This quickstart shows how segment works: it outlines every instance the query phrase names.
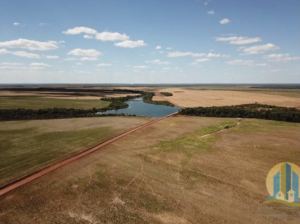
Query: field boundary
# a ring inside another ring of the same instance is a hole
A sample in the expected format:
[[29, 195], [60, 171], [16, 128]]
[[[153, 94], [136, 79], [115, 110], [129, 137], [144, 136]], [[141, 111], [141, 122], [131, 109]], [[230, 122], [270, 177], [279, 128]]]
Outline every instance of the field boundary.
[[164, 119], [172, 116], [178, 114], [178, 112], [175, 112], [164, 117], [150, 121], [137, 127], [118, 135], [111, 138], [97, 145], [87, 149], [83, 151], [68, 158], [37, 171], [22, 178], [6, 185], [0, 188], [0, 197], [24, 185], [33, 181], [38, 178], [43, 176], [55, 170], [72, 162], [92, 153], [128, 135], [136, 131], [140, 130], [153, 124]]

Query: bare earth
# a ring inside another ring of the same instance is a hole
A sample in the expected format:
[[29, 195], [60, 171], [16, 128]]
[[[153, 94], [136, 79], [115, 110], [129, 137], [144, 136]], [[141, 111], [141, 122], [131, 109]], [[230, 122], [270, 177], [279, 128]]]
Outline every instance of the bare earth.
[[244, 104], [253, 103], [257, 102], [258, 103], [272, 105], [290, 107], [295, 107], [300, 108], [300, 98], [290, 97], [275, 95], [259, 93], [255, 92], [237, 91], [211, 90], [190, 90], [178, 88], [167, 88], [159, 91], [162, 92], [170, 92], [174, 95], [169, 97], [163, 96], [154, 96], [153, 99], [155, 101], [168, 101], [179, 107], [195, 107], [226, 106]]

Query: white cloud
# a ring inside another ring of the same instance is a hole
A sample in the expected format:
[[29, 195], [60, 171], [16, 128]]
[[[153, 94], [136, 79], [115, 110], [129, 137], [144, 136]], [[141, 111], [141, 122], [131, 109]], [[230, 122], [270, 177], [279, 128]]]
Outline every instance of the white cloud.
[[170, 64], [170, 62], [165, 61], [161, 61], [157, 59], [156, 60], [148, 61], [145, 62], [147, 63], [151, 63], [161, 65], [166, 64]]
[[145, 69], [149, 68], [149, 66], [134, 66], [135, 69]]
[[121, 42], [115, 43], [115, 46], [127, 48], [134, 48], [148, 45], [142, 40], [134, 41], [128, 40], [126, 40]]
[[86, 34], [85, 36], [84, 34], [84, 38], [87, 39], [93, 39], [95, 38], [91, 35]]
[[211, 53], [207, 54], [207, 57], [212, 58], [217, 58], [221, 57], [221, 54], [216, 54]]
[[217, 36], [216, 41], [229, 42], [231, 44], [241, 45], [244, 44], [249, 44], [262, 41], [262, 39], [258, 37], [251, 38], [245, 37], [240, 37], [234, 36], [232, 37], [218, 37]]
[[236, 60], [227, 61], [226, 63], [230, 65], [238, 65], [245, 66], [260, 67], [264, 67], [268, 65], [265, 63], [260, 63], [254, 64], [256, 63], [252, 60], [246, 60], [234, 59]]
[[156, 46], [155, 50], [156, 49], [157, 50], [161, 49], [161, 46]]
[[23, 39], [17, 39], [19, 40], [14, 40], [10, 41], [0, 42], [0, 47], [13, 48], [22, 48], [32, 50], [36, 50], [43, 51], [57, 49], [59, 43], [55, 41], [51, 41], [43, 42], [33, 40]]
[[165, 49], [170, 50], [172, 49], [172, 47], [168, 47]]
[[269, 55], [265, 55], [263, 58], [269, 61], [274, 62], [282, 62], [295, 61], [300, 60], [300, 57], [291, 57], [290, 54], [271, 54]]
[[207, 14], [212, 15], [216, 14], [215, 13], [212, 9], [211, 11], [208, 11]]
[[0, 49], [0, 54], [6, 54], [10, 53], [8, 50], [4, 49]]
[[9, 51], [5, 49], [0, 49], [0, 54], [10, 54], [21, 57], [34, 58], [40, 58], [40, 56], [38, 54], [30, 53], [23, 51], [14, 51], [16, 52]]
[[111, 64], [107, 63], [101, 63], [96, 66], [101, 67], [111, 66]]
[[198, 59], [194, 62], [199, 63], [208, 62], [210, 60], [206, 58], [202, 58], [204, 59]]
[[50, 65], [43, 63], [31, 63], [30, 66], [44, 67], [50, 67]]
[[230, 23], [230, 20], [226, 18], [222, 20], [221, 19], [220, 24], [226, 24]]
[[167, 56], [170, 57], [182, 57], [186, 56], [197, 57], [201, 57], [206, 55], [204, 53], [200, 53], [186, 52], [182, 52], [176, 51], [174, 52], [169, 52]]
[[96, 57], [83, 57], [79, 60], [84, 61], [95, 61], [99, 59]]
[[273, 51], [278, 49], [280, 48], [275, 45], [270, 43], [263, 45], [259, 45], [248, 47], [242, 47], [238, 49], [243, 51], [245, 55], [255, 54], [259, 54], [263, 53], [267, 51]]
[[60, 57], [56, 55], [47, 55], [46, 58], [49, 59], [58, 59]]
[[164, 67], [163, 70], [170, 70], [172, 68], [168, 67]]
[[250, 66], [254, 64], [254, 61], [250, 60], [244, 60], [236, 59], [234, 60], [228, 61], [225, 63], [232, 65], [239, 65]]
[[130, 39], [128, 38], [130, 37], [125, 34], [121, 34], [117, 32], [104, 32], [100, 33], [97, 33], [95, 37], [97, 39], [103, 41], [124, 41]]
[[40, 56], [38, 54], [30, 53], [23, 51], [18, 51], [14, 52], [9, 52], [12, 54], [16, 56], [30, 58], [40, 58]]
[[79, 62], [77, 63], [75, 64], [77, 65], [81, 65], [83, 64]]
[[14, 22], [13, 25], [18, 26], [22, 25], [20, 24], [22, 23]]
[[16, 63], [8, 62], [4, 62], [0, 64], [3, 64], [1, 65], [8, 66], [21, 66], [25, 64], [23, 63]]
[[80, 56], [93, 57], [97, 57], [102, 55], [102, 53], [96, 50], [92, 49], [80, 49], [78, 48], [73, 50], [69, 52], [68, 51], [68, 55]]
[[74, 35], [83, 33], [90, 34], [96, 34], [97, 32], [96, 30], [86, 27], [76, 27], [72, 29], [68, 29], [67, 31], [63, 31], [64, 34], [70, 35]]

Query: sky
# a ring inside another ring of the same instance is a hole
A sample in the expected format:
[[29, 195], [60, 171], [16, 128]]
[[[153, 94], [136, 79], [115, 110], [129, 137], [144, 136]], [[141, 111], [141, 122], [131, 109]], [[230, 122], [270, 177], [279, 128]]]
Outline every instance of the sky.
[[0, 83], [126, 83], [130, 84], [167, 83], [300, 83], [300, 58], [299, 43], [300, 37], [299, 0], [132, 0], [74, 0], [70, 1], [52, 0], [0, 0]]

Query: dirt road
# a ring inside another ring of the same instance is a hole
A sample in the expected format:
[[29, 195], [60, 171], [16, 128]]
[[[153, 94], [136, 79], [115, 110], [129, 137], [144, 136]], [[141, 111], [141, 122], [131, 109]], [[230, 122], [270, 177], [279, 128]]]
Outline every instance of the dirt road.
[[34, 180], [55, 170], [72, 162], [98, 150], [110, 144], [115, 141], [128, 135], [143, 128], [147, 127], [161, 120], [174, 115], [178, 113], [179, 112], [176, 112], [161, 118], [150, 121], [145, 124], [139, 126], [126, 132], [116, 136], [100, 144], [86, 150], [80, 153], [62, 161], [45, 168], [30, 175], [3, 187], [0, 190], [0, 197], [26, 184]]

